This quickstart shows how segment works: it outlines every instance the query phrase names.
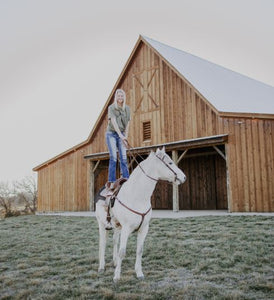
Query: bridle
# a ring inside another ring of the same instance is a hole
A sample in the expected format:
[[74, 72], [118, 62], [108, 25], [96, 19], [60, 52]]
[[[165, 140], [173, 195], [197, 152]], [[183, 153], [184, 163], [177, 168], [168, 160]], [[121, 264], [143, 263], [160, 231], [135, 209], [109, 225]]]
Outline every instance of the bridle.
[[[141, 165], [137, 160], [134, 154], [131, 149], [132, 147], [128, 144], [130, 148], [128, 150], [134, 160], [137, 164], [141, 170], [146, 176], [147, 177], [152, 180], [156, 182], [158, 182], [158, 179], [154, 178], [146, 173], [144, 169], [143, 169]], [[169, 170], [173, 173], [175, 177], [174, 181], [179, 180], [178, 178], [178, 174], [164, 161], [164, 159], [166, 156], [165, 154], [162, 158], [157, 155], [155, 155]], [[138, 154], [142, 159], [143, 161], [143, 158]]]
[[162, 156], [164, 157], [160, 158], [158, 155], [154, 155], [170, 170], [174, 175], [175, 176], [175, 180], [174, 181], [178, 180], [181, 181], [178, 179], [178, 175], [164, 160], [164, 159], [166, 156], [166, 154]]

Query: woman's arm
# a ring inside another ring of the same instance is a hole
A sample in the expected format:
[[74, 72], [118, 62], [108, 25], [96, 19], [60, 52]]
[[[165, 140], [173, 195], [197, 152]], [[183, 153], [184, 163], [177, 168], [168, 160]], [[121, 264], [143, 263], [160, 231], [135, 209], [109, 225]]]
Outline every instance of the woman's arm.
[[122, 134], [117, 123], [116, 118], [112, 117], [114, 118], [111, 118], [111, 121], [115, 130], [119, 136], [123, 143], [126, 148], [129, 149], [129, 145], [127, 141], [129, 126], [129, 121], [126, 127], [125, 134], [125, 136]]
[[128, 122], [125, 130], [125, 138], [128, 139], [129, 126], [130, 122]]
[[120, 130], [115, 117], [113, 117], [112, 116], [111, 121], [115, 130], [121, 139], [125, 138], [122, 134]]

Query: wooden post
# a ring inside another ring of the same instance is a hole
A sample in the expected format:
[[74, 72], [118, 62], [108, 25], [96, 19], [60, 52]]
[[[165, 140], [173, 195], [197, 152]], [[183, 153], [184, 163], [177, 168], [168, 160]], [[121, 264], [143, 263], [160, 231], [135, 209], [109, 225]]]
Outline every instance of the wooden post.
[[231, 212], [231, 195], [230, 182], [229, 165], [229, 156], [228, 154], [229, 148], [228, 144], [225, 144], [225, 150], [226, 164], [226, 168], [227, 190], [227, 196], [228, 208], [228, 212]]
[[[173, 184], [173, 210], [174, 212], [178, 212], [179, 210], [179, 190], [178, 185]], [[172, 152], [172, 158], [175, 164], [177, 165], [178, 157], [178, 151], [174, 150]]]
[[94, 162], [92, 161], [90, 161], [89, 166], [89, 201], [90, 211], [94, 211]]

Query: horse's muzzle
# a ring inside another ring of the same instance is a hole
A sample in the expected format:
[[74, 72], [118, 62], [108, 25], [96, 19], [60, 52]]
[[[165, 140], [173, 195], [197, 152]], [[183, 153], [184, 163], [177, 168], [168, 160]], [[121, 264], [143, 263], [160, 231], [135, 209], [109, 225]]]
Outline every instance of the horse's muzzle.
[[178, 185], [183, 184], [186, 180], [186, 176], [185, 175], [180, 178], [176, 176], [174, 183]]

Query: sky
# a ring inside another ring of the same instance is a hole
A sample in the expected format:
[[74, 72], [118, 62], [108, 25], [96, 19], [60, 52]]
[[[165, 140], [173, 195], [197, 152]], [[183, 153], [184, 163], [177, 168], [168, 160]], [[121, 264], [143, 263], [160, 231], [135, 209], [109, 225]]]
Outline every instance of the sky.
[[0, 0], [0, 182], [11, 182], [34, 174], [32, 168], [86, 140], [92, 129], [140, 35], [145, 36], [200, 57], [270, 85], [274, 87], [274, 0], [122, 0]]

